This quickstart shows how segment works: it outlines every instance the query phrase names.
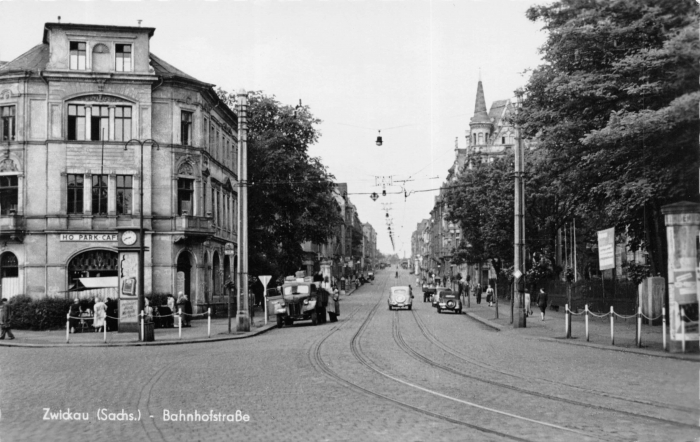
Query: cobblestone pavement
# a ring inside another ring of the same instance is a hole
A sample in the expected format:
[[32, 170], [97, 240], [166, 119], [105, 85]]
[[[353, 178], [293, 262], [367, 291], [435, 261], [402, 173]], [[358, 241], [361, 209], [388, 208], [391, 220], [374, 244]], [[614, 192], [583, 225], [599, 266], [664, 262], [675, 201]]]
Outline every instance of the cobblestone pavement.
[[[438, 314], [417, 292], [413, 311], [388, 311], [386, 302], [389, 286], [414, 280], [403, 270], [397, 282], [393, 270], [378, 272], [376, 281], [342, 298], [340, 322], [311, 326], [308, 322], [270, 331], [250, 339], [171, 346], [137, 347], [0, 348], [0, 442], [19, 441], [127, 440], [176, 441], [306, 441], [623, 440], [692, 440], [699, 435], [698, 365], [692, 362], [565, 345], [520, 336], [517, 332], [498, 332], [466, 315]], [[176, 422], [167, 415], [212, 414], [235, 422]], [[46, 419], [46, 408], [52, 413], [69, 410], [85, 420]], [[130, 413], [138, 420], [120, 420]]]

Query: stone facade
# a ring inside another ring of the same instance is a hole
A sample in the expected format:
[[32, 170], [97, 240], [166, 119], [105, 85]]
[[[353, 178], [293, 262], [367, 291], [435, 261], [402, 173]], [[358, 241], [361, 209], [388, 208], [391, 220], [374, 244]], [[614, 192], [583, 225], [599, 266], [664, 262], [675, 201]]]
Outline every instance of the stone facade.
[[[145, 232], [145, 293], [177, 293], [179, 271], [193, 305], [214, 302], [223, 294], [223, 282], [233, 274], [234, 258], [224, 255], [224, 244], [236, 241], [236, 213], [237, 115], [216, 97], [212, 85], [193, 78], [150, 53], [149, 42], [156, 29], [152, 28], [46, 23], [43, 42], [16, 59], [0, 66], [0, 109], [11, 109], [14, 116], [0, 121], [0, 207], [0, 252], [0, 282], [4, 295], [63, 296], [78, 277], [117, 276], [117, 235], [125, 229], [137, 229], [142, 214]], [[139, 197], [143, 180], [143, 202]]]

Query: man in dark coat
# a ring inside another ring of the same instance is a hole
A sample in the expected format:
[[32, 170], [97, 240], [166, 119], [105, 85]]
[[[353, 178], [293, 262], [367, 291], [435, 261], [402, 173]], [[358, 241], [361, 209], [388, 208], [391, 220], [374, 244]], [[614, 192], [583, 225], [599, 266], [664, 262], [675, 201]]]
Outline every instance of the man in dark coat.
[[5, 335], [7, 334], [10, 340], [16, 339], [10, 329], [10, 324], [11, 314], [10, 307], [6, 298], [2, 298], [0, 302], [0, 326], [1, 330], [0, 339], [5, 339]]

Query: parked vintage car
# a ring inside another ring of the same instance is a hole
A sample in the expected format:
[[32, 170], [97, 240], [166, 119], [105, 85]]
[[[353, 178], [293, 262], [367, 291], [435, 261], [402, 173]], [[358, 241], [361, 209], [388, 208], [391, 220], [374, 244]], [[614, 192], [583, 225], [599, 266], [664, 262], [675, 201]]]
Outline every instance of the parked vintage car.
[[422, 285], [423, 297], [423, 302], [429, 302], [432, 296], [435, 292], [435, 285], [432, 283], [425, 283]]
[[402, 308], [412, 309], [412, 303], [413, 297], [412, 290], [410, 286], [393, 286], [390, 290], [390, 295], [388, 301], [389, 310], [397, 309]]
[[330, 294], [325, 290], [317, 286], [318, 283], [313, 282], [311, 277], [305, 277], [297, 275], [297, 277], [292, 276], [286, 277], [282, 289], [282, 293], [281, 298], [274, 298], [269, 300], [272, 306], [272, 313], [277, 314], [277, 326], [281, 328], [284, 325], [292, 325], [294, 321], [305, 320], [311, 320], [313, 325], [321, 324], [326, 322], [326, 307], [327, 309]]
[[445, 310], [450, 310], [456, 313], [461, 314], [462, 310], [462, 304], [460, 299], [458, 295], [448, 288], [444, 290], [439, 290], [436, 297], [438, 302], [437, 305], [437, 309], [438, 313], [442, 313]]

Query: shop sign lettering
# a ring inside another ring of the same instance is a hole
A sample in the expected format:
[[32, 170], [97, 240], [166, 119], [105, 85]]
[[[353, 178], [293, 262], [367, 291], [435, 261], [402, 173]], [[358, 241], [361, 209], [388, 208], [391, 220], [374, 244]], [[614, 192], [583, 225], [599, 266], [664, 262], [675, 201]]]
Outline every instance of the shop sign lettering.
[[65, 233], [60, 235], [60, 241], [65, 242], [117, 242], [117, 234], [96, 234], [74, 233]]

